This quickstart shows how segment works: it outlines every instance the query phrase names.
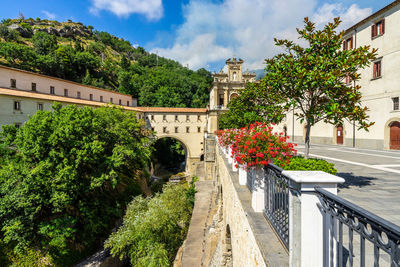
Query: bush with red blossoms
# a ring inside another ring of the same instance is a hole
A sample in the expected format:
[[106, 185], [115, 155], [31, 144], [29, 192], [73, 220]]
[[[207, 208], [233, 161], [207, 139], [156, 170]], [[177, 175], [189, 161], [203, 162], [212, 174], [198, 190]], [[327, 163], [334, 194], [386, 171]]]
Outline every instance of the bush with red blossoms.
[[237, 164], [244, 165], [248, 168], [254, 166], [260, 166], [265, 165], [276, 160], [282, 167], [290, 162], [290, 158], [296, 154], [296, 150], [294, 148], [295, 144], [289, 143], [287, 141], [288, 137], [283, 135], [282, 133], [273, 133], [273, 128], [264, 123], [256, 122], [245, 128], [237, 129], [231, 129], [217, 132], [218, 140], [219, 144], [223, 147], [230, 146], [232, 149], [232, 157], [236, 160]]

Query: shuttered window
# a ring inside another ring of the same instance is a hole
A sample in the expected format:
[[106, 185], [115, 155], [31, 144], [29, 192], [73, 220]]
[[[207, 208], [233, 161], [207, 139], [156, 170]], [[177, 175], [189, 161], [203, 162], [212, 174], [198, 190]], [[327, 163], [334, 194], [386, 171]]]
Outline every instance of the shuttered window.
[[393, 105], [393, 110], [399, 110], [399, 97], [394, 97], [393, 99], [392, 97]]
[[350, 37], [343, 41], [343, 50], [348, 50], [353, 49], [353, 37]]
[[371, 38], [375, 38], [376, 37], [384, 34], [385, 32], [385, 19], [382, 19], [371, 26]]
[[379, 61], [374, 62], [373, 69], [373, 78], [377, 78], [381, 77], [381, 69], [382, 67], [381, 60]]

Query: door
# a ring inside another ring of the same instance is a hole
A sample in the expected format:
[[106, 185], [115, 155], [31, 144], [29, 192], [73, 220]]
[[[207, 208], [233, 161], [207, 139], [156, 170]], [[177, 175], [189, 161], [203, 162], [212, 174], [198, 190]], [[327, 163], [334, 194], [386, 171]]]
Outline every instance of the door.
[[393, 122], [390, 127], [390, 149], [393, 149], [400, 150], [400, 122], [396, 122]]
[[337, 140], [336, 138], [337, 144], [343, 144], [343, 127], [341, 126], [337, 126]]

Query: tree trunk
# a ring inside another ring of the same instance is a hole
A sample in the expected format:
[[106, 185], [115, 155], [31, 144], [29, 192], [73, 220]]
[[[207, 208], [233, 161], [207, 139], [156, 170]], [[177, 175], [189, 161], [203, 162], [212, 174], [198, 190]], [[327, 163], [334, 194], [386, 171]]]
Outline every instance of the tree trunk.
[[148, 186], [147, 179], [147, 175], [142, 171], [138, 170], [137, 172], [136, 170], [136, 176], [137, 182], [141, 190], [146, 196], [147, 197], [152, 196], [152, 192]]
[[305, 159], [308, 159], [309, 157], [310, 139], [310, 135], [311, 125], [308, 121], [306, 127], [305, 144], [305, 153], [304, 155]]

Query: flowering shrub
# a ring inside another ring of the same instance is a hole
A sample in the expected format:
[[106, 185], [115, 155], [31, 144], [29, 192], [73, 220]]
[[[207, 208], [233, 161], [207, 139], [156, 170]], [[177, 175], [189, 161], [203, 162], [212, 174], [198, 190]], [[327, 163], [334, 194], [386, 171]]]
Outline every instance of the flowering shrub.
[[219, 144], [223, 147], [230, 146], [232, 149], [232, 153], [230, 156], [234, 158], [238, 164], [245, 165], [247, 168], [252, 166], [265, 165], [277, 159], [277, 163], [282, 166], [289, 164], [291, 156], [296, 155], [295, 145], [286, 142], [288, 138], [281, 133], [279, 134], [272, 132], [272, 128], [264, 123], [255, 122], [248, 127], [237, 129], [230, 129], [223, 131], [218, 131], [217, 134]]

